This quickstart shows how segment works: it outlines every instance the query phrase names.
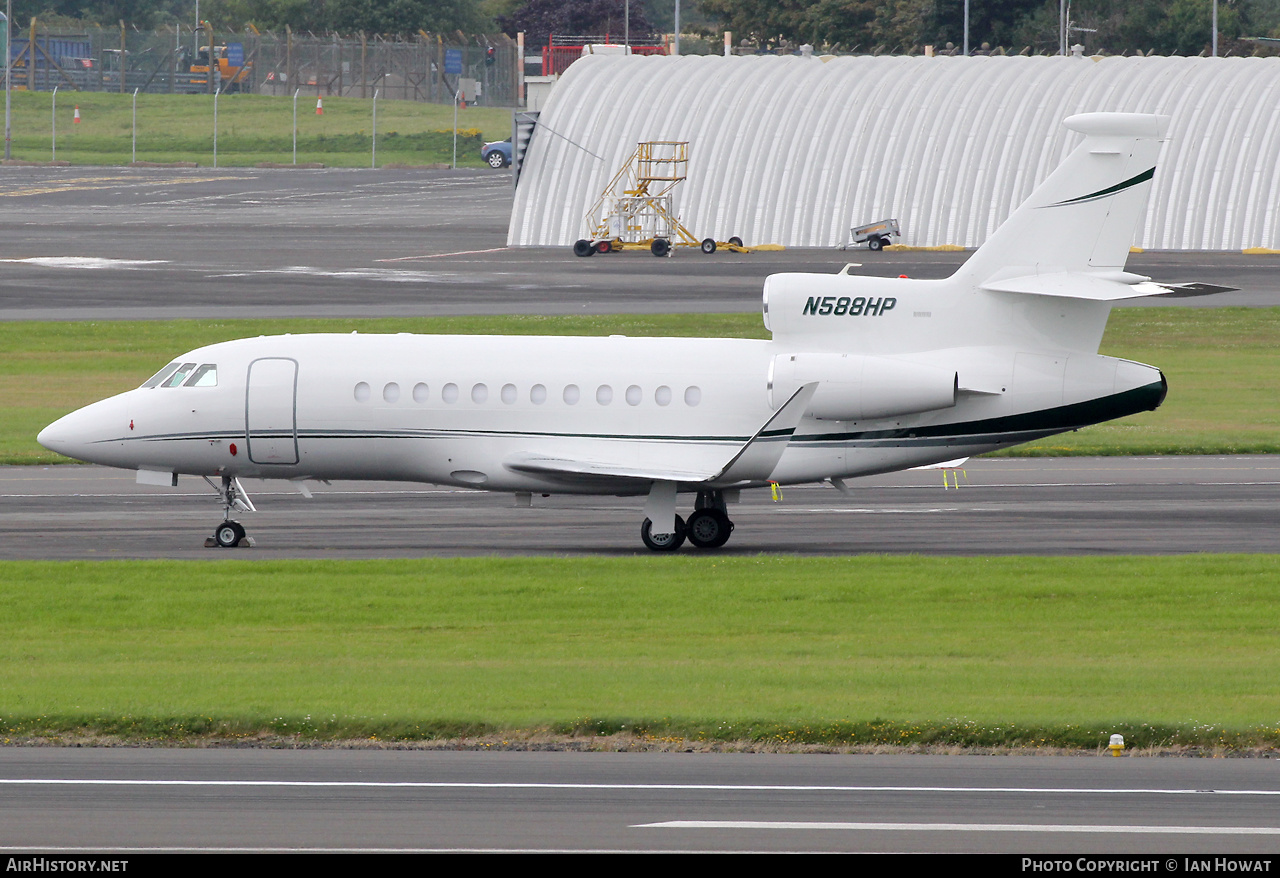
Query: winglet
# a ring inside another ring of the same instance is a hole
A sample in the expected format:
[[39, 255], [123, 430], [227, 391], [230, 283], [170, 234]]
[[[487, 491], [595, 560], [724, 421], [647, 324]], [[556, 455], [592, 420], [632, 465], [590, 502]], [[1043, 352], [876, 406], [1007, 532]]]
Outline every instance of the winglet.
[[718, 474], [709, 481], [736, 481], [765, 480], [771, 475], [805, 413], [818, 386], [816, 381], [801, 386], [733, 457]]

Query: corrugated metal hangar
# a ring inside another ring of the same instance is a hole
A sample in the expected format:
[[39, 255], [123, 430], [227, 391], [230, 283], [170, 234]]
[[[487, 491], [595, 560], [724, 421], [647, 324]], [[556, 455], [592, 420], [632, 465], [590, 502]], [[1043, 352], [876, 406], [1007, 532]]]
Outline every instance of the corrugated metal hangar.
[[850, 227], [886, 217], [900, 219], [903, 244], [978, 246], [1081, 139], [1060, 124], [1070, 114], [1095, 111], [1159, 112], [1172, 121], [1136, 246], [1153, 249], [1228, 250], [1256, 247], [1280, 249], [1280, 58], [1088, 57], [717, 57], [592, 57], [574, 63], [558, 84], [538, 120], [521, 168], [509, 232], [511, 246], [569, 245], [586, 234], [585, 216], [640, 141], [688, 141], [687, 179], [672, 190], [676, 212], [695, 235], [792, 246], [835, 247], [846, 241]]

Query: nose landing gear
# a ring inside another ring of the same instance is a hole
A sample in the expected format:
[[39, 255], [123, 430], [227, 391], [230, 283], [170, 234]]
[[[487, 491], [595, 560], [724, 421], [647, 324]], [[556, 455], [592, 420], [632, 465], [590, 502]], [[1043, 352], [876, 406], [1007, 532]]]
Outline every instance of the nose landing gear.
[[223, 475], [221, 479], [221, 486], [217, 485], [207, 476], [202, 478], [218, 493], [224, 508], [224, 521], [216, 528], [212, 537], [206, 539], [205, 547], [231, 548], [243, 545], [254, 546], [252, 538], [248, 537], [244, 527], [230, 517], [233, 510], [252, 512], [257, 512], [238, 478]]

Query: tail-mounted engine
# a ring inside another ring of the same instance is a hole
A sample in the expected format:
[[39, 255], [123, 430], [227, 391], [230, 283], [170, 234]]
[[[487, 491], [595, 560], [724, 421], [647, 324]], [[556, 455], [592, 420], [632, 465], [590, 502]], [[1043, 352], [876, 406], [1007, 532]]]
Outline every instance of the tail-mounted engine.
[[859, 421], [899, 416], [953, 407], [956, 403], [959, 381], [955, 371], [902, 359], [834, 353], [797, 353], [776, 356], [771, 363], [769, 381], [770, 405], [775, 408], [785, 403], [798, 388], [810, 382], [818, 382], [818, 387], [808, 408], [808, 415], [823, 420]]

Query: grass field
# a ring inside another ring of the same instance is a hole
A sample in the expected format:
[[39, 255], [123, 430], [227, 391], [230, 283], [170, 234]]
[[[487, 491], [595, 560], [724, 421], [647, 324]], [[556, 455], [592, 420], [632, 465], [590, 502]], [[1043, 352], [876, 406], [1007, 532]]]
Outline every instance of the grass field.
[[[56, 159], [74, 164], [115, 165], [131, 162], [132, 94], [58, 92]], [[293, 97], [232, 94], [218, 99], [218, 166], [250, 166], [260, 162], [291, 162], [293, 146]], [[209, 167], [213, 160], [213, 97], [205, 95], [139, 95], [137, 101], [137, 159], [156, 162], [193, 161]], [[316, 97], [298, 97], [298, 162], [319, 162], [332, 167], [370, 167], [371, 159], [372, 99], [325, 97], [322, 116], [315, 113]], [[453, 107], [404, 101], [379, 100], [377, 108], [377, 163], [431, 164], [452, 161]], [[48, 161], [52, 155], [52, 96], [46, 93], [13, 92], [11, 155], [19, 160]], [[482, 141], [509, 139], [511, 132], [511, 110], [494, 108], [474, 108], [459, 112], [458, 166], [482, 167], [478, 149]], [[78, 105], [82, 121], [73, 123], [73, 115]]]
[[1280, 609], [1273, 596], [1280, 570], [1278, 556], [1187, 556], [1171, 558], [860, 558], [437, 559], [371, 562], [4, 562], [0, 567], [0, 733], [10, 739], [55, 731], [98, 732], [137, 738], [272, 733], [322, 739], [426, 739], [459, 735], [609, 734], [777, 745], [808, 742], [1098, 747], [1118, 730], [1134, 745], [1253, 746], [1280, 744], [1280, 652], [1273, 647]]
[[[39, 447], [33, 439], [41, 428], [72, 409], [138, 385], [177, 354], [216, 341], [261, 334], [314, 331], [503, 333], [576, 335], [589, 334], [768, 337], [758, 314], [574, 317], [396, 318], [378, 319], [0, 323], [0, 463], [48, 463], [66, 460]], [[1021, 455], [1229, 453], [1280, 452], [1280, 411], [1274, 403], [1280, 380], [1280, 309], [1155, 309], [1118, 309], [1111, 318], [1101, 352], [1158, 365], [1171, 383], [1168, 399], [1160, 409], [1003, 452]]]
[[[1280, 747], [1280, 652], [1274, 649], [1280, 555], [1153, 558], [801, 558], [444, 559], [368, 562], [2, 562], [0, 575], [0, 743], [57, 735], [172, 741], [283, 736], [289, 740], [518, 740], [550, 735], [592, 741], [776, 748], [817, 745], [1101, 747], [1117, 731], [1133, 746], [1204, 748], [1215, 752]], [[497, 333], [766, 336], [757, 315], [661, 315], [657, 316], [18, 323], [0, 324], [0, 458], [30, 463], [58, 459], [35, 446], [34, 432], [67, 410], [137, 384], [178, 352], [219, 340], [263, 333], [332, 330]], [[1115, 311], [1102, 352], [1156, 363], [1170, 376], [1170, 398], [1159, 411], [1031, 446], [1031, 453], [1131, 453], [1280, 450], [1274, 399], [1280, 309], [1161, 309]]]

